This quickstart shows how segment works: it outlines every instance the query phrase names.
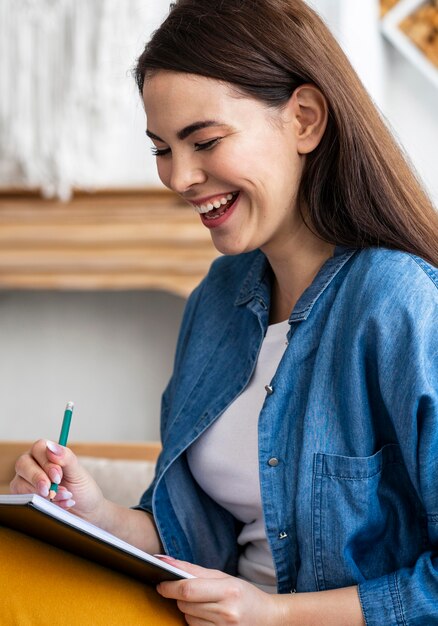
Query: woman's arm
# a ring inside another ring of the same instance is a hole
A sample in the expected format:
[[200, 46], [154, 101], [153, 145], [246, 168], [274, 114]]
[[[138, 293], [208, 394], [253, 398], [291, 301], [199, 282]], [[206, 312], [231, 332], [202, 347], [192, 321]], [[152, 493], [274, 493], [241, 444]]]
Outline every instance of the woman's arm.
[[98, 526], [138, 548], [151, 554], [163, 553], [163, 549], [152, 514], [141, 510], [130, 509], [107, 500], [105, 500]]
[[364, 626], [365, 624], [358, 593], [358, 588], [356, 586], [325, 591], [294, 594], [290, 597], [276, 596], [284, 606], [284, 620], [280, 624], [295, 626], [321, 626], [322, 623], [326, 626]]

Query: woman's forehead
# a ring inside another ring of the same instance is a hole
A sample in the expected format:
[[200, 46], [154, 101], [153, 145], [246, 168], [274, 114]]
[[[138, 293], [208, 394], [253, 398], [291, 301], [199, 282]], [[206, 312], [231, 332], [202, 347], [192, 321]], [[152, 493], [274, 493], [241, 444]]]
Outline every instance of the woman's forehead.
[[148, 123], [183, 126], [192, 123], [194, 119], [198, 120], [205, 119], [228, 123], [254, 113], [254, 108], [261, 106], [255, 99], [248, 97], [236, 97], [236, 92], [231, 85], [219, 80], [197, 75], [178, 72], [164, 71], [159, 71], [146, 80], [143, 89], [143, 97]]
[[212, 94], [215, 94], [215, 100], [226, 95], [231, 98], [232, 90], [230, 85], [216, 79], [188, 73], [160, 70], [145, 80], [143, 91], [143, 95], [145, 102], [160, 100], [170, 102], [178, 99], [191, 100], [206, 100], [211, 98]]

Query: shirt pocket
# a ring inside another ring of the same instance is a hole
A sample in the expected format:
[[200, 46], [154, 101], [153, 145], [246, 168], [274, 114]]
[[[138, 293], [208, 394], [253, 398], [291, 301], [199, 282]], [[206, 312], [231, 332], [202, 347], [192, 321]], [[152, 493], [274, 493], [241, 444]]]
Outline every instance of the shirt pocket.
[[404, 566], [411, 566], [427, 546], [427, 532], [426, 521], [421, 504], [413, 488], [402, 459], [400, 448], [397, 444], [388, 444], [371, 457], [350, 457], [320, 453], [314, 454], [312, 501], [312, 524], [315, 573], [319, 590], [347, 586], [381, 576]]

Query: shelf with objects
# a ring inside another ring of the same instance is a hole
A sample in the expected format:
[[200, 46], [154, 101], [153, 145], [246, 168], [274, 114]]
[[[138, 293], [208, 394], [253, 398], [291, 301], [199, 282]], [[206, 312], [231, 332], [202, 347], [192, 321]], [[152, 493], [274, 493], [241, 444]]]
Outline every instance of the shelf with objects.
[[382, 20], [381, 25], [382, 31], [389, 41], [421, 72], [434, 84], [438, 87], [438, 0], [382, 0], [380, 5]]

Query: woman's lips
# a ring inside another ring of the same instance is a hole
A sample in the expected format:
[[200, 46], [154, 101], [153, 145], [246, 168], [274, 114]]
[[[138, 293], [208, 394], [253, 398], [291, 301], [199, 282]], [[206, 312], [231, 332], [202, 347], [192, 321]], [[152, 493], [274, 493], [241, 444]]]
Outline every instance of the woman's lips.
[[211, 210], [207, 213], [200, 214], [201, 220], [206, 227], [211, 229], [222, 225], [231, 215], [234, 211], [238, 203], [240, 197], [240, 193], [237, 194], [230, 203], [222, 206], [216, 209]]
[[207, 198], [201, 199], [196, 202], [191, 201], [191, 203], [196, 211], [201, 214], [208, 213], [214, 209], [218, 209], [225, 205], [229, 204], [237, 195], [240, 192], [236, 191], [233, 191], [225, 193], [219, 195], [211, 196]]

